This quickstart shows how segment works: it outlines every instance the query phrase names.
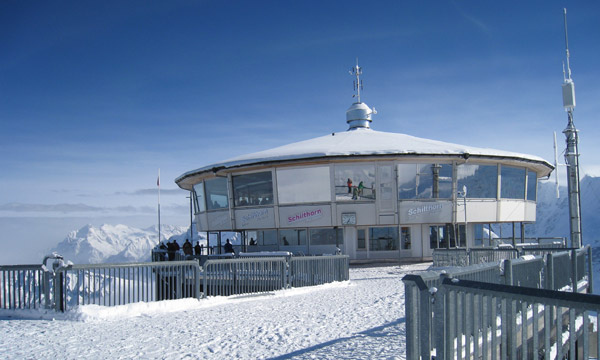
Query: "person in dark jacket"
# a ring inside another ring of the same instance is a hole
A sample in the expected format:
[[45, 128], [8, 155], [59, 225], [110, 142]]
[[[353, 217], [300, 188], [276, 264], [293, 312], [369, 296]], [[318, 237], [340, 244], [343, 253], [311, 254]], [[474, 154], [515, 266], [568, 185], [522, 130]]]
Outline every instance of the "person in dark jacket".
[[168, 257], [169, 261], [173, 261], [175, 256], [175, 250], [174, 245], [170, 240], [167, 244]]
[[202, 247], [199, 243], [199, 240], [196, 245], [195, 244], [194, 249], [195, 255], [201, 255], [202, 251]]
[[225, 253], [234, 253], [234, 250], [232, 244], [231, 244], [229, 239], [227, 239], [226, 244], [224, 246]]
[[187, 238], [185, 242], [183, 245], [183, 251], [185, 255], [193, 255], [193, 248], [191, 243]]

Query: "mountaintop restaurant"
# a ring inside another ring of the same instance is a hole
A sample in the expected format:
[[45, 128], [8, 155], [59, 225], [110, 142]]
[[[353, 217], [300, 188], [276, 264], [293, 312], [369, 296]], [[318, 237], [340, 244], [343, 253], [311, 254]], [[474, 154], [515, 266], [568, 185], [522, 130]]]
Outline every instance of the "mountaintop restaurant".
[[[471, 247], [489, 244], [486, 232], [491, 224], [512, 223], [524, 224], [536, 221], [536, 192], [538, 179], [549, 176], [553, 169], [551, 164], [540, 157], [506, 151], [460, 145], [395, 133], [382, 132], [371, 129], [372, 117], [376, 112], [360, 100], [360, 87], [356, 87], [355, 101], [346, 112], [347, 130], [238, 157], [222, 162], [208, 165], [182, 174], [175, 181], [180, 188], [190, 191], [194, 202], [195, 221], [199, 230], [214, 234], [221, 246], [220, 232], [240, 232], [243, 251], [287, 251], [297, 254], [330, 254], [338, 252], [349, 255], [351, 259], [429, 258], [435, 248]], [[357, 65], [353, 70], [359, 85], [361, 70]]]

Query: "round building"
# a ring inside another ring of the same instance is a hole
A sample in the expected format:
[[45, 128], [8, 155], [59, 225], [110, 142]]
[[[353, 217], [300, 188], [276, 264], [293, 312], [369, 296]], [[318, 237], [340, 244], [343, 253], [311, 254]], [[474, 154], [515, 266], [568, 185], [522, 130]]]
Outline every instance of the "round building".
[[346, 112], [347, 130], [255, 153], [244, 155], [184, 173], [175, 180], [180, 188], [190, 191], [194, 200], [195, 220], [199, 231], [207, 232], [220, 243], [220, 232], [240, 232], [241, 251], [287, 251], [297, 254], [330, 254], [342, 251], [353, 259], [430, 258], [434, 249], [488, 245], [488, 231], [490, 224], [509, 223], [522, 225], [536, 220], [536, 192], [538, 179], [549, 175], [553, 169], [552, 165], [540, 157], [506, 151], [473, 147], [414, 137], [409, 135], [371, 130], [373, 110], [361, 101], [359, 89], [355, 101]]

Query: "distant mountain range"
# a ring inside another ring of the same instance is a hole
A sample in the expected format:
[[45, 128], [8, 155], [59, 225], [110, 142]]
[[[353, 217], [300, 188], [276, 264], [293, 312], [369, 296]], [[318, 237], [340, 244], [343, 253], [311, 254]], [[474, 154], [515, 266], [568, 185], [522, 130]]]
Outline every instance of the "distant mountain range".
[[[155, 247], [158, 242], [158, 227], [154, 226], [146, 229], [139, 229], [123, 225], [109, 225], [105, 224], [99, 227], [87, 225], [76, 231], [73, 231], [50, 252], [58, 252], [66, 259], [79, 264], [108, 262], [109, 263], [132, 262], [140, 262], [151, 261], [151, 249]], [[161, 239], [177, 238], [180, 245], [184, 241], [189, 228], [181, 226], [161, 225]]]

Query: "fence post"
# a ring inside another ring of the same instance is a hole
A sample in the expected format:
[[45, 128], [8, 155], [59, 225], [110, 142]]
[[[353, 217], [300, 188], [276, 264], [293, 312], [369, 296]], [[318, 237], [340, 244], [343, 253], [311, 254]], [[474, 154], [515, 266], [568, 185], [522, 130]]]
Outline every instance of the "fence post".
[[546, 289], [550, 290], [554, 290], [554, 265], [553, 254], [549, 252], [546, 256]]
[[448, 344], [446, 344], [446, 328], [447, 324], [446, 313], [446, 299], [447, 293], [446, 288], [442, 285], [444, 278], [451, 278], [447, 273], [440, 274], [439, 288], [433, 293], [434, 311], [433, 321], [435, 325], [432, 332], [433, 336], [433, 342], [435, 346], [437, 356], [435, 358], [445, 359]]
[[503, 261], [504, 272], [505, 282], [504, 280], [505, 285], [513, 285], [513, 276], [512, 265], [512, 261], [511, 259], [507, 259]]
[[48, 309], [52, 308], [51, 298], [50, 287], [50, 279], [51, 275], [47, 268], [43, 272], [43, 283], [44, 303], [44, 307]]
[[54, 301], [55, 311], [65, 312], [64, 298], [64, 294], [63, 281], [64, 277], [62, 269], [60, 269], [53, 275], [54, 288], [53, 286], [54, 294]]
[[405, 285], [406, 298], [405, 296], [405, 306], [406, 339], [407, 341], [406, 347], [407, 355], [407, 359], [428, 359], [432, 356], [430, 355], [431, 343], [431, 298], [426, 284], [420, 276], [409, 274], [402, 279]]
[[588, 293], [592, 294], [594, 289], [593, 288], [593, 277], [592, 256], [592, 251], [591, 246], [587, 245], [587, 262], [588, 282]]
[[208, 275], [207, 276], [208, 270], [208, 268], [210, 264], [211, 263], [207, 260], [204, 264], [203, 268], [204, 272], [203, 280], [203, 298], [206, 298], [208, 293], [208, 283], [207, 279]]
[[285, 265], [286, 275], [287, 275], [285, 279], [286, 279], [286, 283], [285, 284], [286, 288], [291, 288], [292, 280], [292, 272], [291, 274], [292, 268], [292, 263], [294, 259], [291, 257], [286, 257], [285, 260]]
[[194, 268], [195, 289], [195, 295], [196, 299], [200, 299], [201, 298], [200, 287], [200, 280], [199, 265], [196, 265]]
[[578, 284], [577, 263], [577, 249], [572, 249], [571, 252], [571, 276], [572, 288], [572, 292], [576, 293], [578, 290]]

